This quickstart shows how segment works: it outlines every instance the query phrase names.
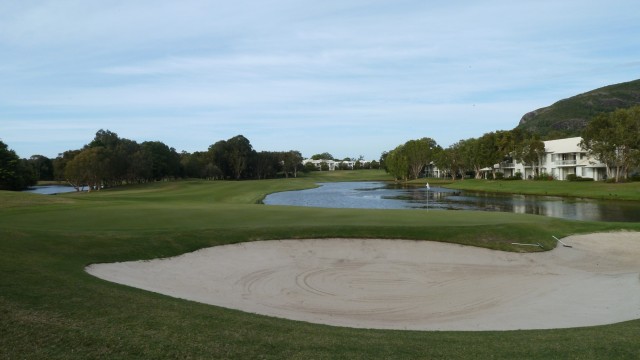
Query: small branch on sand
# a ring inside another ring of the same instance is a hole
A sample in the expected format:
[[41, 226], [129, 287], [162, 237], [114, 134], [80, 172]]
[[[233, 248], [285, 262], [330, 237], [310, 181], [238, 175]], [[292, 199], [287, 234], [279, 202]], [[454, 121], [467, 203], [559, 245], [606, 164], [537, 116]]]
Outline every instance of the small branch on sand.
[[552, 237], [565, 247], [572, 248], [572, 246], [571, 245], [567, 245], [567, 244], [561, 241], [561, 240], [554, 236], [552, 236]]

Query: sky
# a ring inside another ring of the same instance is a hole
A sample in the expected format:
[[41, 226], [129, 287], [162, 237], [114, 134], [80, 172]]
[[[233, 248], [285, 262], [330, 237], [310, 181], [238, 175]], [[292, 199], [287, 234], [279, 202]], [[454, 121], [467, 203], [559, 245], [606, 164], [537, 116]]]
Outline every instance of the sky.
[[101, 1], [70, 0], [0, 0], [0, 139], [24, 159], [36, 154], [54, 158], [65, 150], [81, 149], [102, 128], [134, 141], [161, 141], [180, 152], [206, 151], [210, 144], [241, 134], [248, 138], [256, 151], [299, 151], [306, 157], [326, 151], [338, 158], [363, 156], [368, 160], [378, 159], [381, 153], [412, 139], [431, 137], [444, 147], [492, 131], [513, 129], [525, 113], [595, 88], [640, 78], [640, 4], [635, 0], [492, 1], [418, 0], [259, 0], [209, 1], [121, 0]]

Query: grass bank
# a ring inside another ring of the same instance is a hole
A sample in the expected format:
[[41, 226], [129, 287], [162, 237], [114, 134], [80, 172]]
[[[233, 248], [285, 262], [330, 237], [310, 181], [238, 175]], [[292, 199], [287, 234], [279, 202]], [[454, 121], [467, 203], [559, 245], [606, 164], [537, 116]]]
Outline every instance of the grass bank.
[[484, 180], [468, 179], [455, 181], [439, 179], [421, 179], [410, 182], [410, 184], [423, 185], [427, 182], [453, 189], [499, 193], [510, 193], [517, 194], [558, 196], [584, 198], [620, 200], [640, 201], [640, 182], [619, 183], [593, 182], [546, 181], [516, 180], [509, 181], [503, 180]]
[[368, 358], [637, 358], [640, 354], [637, 335], [640, 331], [640, 320], [599, 327], [542, 331], [486, 332], [413, 332], [353, 329], [310, 324], [245, 313], [168, 297], [103, 281], [86, 274], [83, 269], [87, 264], [172, 256], [204, 247], [237, 242], [284, 238], [338, 237], [369, 237], [445, 241], [520, 252], [510, 244], [513, 240], [539, 242], [550, 248], [555, 245], [550, 235], [562, 236], [577, 233], [626, 229], [640, 231], [640, 224], [587, 223], [524, 215], [483, 212], [431, 212], [411, 210], [367, 210], [302, 208], [256, 204], [266, 193], [313, 186], [320, 179], [383, 180], [383, 174], [378, 178], [344, 171], [285, 180], [230, 182], [190, 181], [152, 184], [91, 193], [48, 196], [0, 191], [0, 358], [274, 358]]

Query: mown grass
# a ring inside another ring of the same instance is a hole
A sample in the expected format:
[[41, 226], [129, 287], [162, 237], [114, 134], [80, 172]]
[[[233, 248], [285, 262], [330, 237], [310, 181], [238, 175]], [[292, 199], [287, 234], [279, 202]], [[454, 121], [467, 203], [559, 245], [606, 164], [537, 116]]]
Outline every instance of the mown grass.
[[566, 221], [544, 217], [486, 212], [431, 212], [411, 210], [362, 210], [299, 208], [256, 204], [266, 193], [312, 186], [318, 178], [308, 177], [288, 180], [231, 182], [191, 181], [153, 184], [92, 193], [45, 196], [0, 192], [0, 358], [14, 359], [33, 358], [291, 358], [320, 359], [350, 358], [638, 358], [640, 354], [640, 320], [600, 327], [538, 331], [486, 332], [429, 332], [366, 330], [325, 326], [268, 317], [177, 299], [107, 282], [86, 274], [83, 269], [87, 264], [172, 256], [204, 247], [237, 242], [284, 238], [337, 237], [372, 237], [446, 241], [506, 250], [517, 250], [509, 243], [513, 240], [539, 242], [550, 248], [555, 245], [550, 235], [563, 236], [575, 233], [626, 229], [640, 231], [640, 224], [621, 224]]
[[499, 193], [507, 193], [550, 196], [558, 196], [599, 199], [621, 200], [640, 201], [640, 182], [617, 183], [597, 182], [542, 181], [520, 180], [509, 181], [503, 180], [483, 180], [469, 179], [453, 181], [440, 179], [420, 179], [409, 183], [416, 185], [423, 185], [427, 182], [444, 186], [448, 188], [463, 190], [488, 192]]

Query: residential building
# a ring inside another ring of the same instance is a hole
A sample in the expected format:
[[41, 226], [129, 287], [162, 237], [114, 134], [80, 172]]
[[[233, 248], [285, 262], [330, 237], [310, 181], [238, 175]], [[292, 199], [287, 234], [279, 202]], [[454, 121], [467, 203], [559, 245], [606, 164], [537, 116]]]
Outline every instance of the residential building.
[[[596, 181], [606, 179], [606, 166], [588, 154], [588, 152], [580, 147], [581, 137], [572, 137], [563, 139], [544, 141], [545, 149], [545, 153], [542, 158], [539, 165], [535, 167], [525, 165], [516, 161], [505, 161], [499, 164], [494, 165], [496, 171], [502, 172], [505, 177], [513, 176], [517, 173], [521, 173], [524, 179], [530, 179], [535, 175], [537, 167], [539, 174], [547, 173], [558, 180], [566, 180], [568, 175], [574, 174], [574, 175], [586, 178], [592, 178]], [[491, 168], [483, 169], [489, 173]]]
[[[303, 165], [310, 163], [314, 164], [318, 170], [321, 170], [322, 165], [324, 162], [327, 166], [329, 171], [332, 171], [346, 168], [349, 169], [354, 169], [357, 161], [349, 160], [328, 160], [322, 159], [318, 160], [308, 159], [304, 159], [302, 162]], [[361, 161], [362, 164], [366, 164], [371, 163], [371, 161]]]

